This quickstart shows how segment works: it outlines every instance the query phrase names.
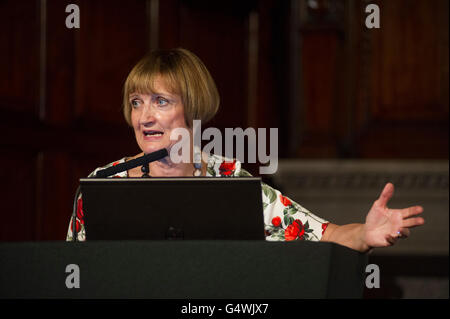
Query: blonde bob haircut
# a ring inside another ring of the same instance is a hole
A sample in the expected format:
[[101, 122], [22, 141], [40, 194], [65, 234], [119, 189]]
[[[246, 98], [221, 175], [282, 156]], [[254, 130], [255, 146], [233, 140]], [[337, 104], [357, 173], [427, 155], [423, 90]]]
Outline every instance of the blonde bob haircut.
[[201, 120], [204, 124], [211, 119], [218, 111], [220, 99], [215, 83], [206, 67], [198, 57], [186, 49], [178, 48], [169, 50], [160, 50], [154, 51], [147, 55], [135, 65], [129, 74], [124, 85], [123, 106], [124, 115], [127, 123], [132, 127], [131, 118], [131, 113], [132, 107], [129, 98], [131, 93], [150, 94], [154, 92], [154, 82], [157, 77], [161, 77], [167, 88], [173, 94], [178, 94], [181, 98], [184, 108], [185, 119], [187, 127], [192, 127], [192, 120]]

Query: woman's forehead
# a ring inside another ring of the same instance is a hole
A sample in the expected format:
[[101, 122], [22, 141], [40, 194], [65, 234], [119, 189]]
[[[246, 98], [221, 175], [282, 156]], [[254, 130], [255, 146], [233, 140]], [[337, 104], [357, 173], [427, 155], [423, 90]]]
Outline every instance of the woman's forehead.
[[162, 94], [179, 95], [175, 81], [171, 80], [170, 77], [166, 76], [159, 75], [155, 75], [144, 80], [138, 81], [132, 85], [130, 92], [130, 96], [134, 94]]

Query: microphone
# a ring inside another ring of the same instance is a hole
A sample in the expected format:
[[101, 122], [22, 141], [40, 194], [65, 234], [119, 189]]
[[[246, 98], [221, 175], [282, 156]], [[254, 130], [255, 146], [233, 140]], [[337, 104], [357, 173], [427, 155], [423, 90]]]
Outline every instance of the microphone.
[[94, 177], [97, 178], [105, 178], [114, 174], [134, 168], [138, 166], [147, 165], [152, 162], [157, 161], [169, 155], [166, 149], [162, 149], [157, 151], [153, 152], [132, 160], [98, 171]]
[[[156, 161], [165, 157], [169, 155], [166, 149], [159, 150], [132, 160], [110, 167], [106, 169], [100, 170], [95, 174], [94, 178], [105, 178], [114, 174], [137, 167], [143, 165], [147, 165], [151, 162]], [[73, 227], [72, 234], [72, 242], [78, 242], [78, 236], [76, 226], [76, 221], [77, 203], [80, 192], [80, 186], [78, 186], [75, 196], [73, 204], [72, 218], [72, 222], [71, 227]]]

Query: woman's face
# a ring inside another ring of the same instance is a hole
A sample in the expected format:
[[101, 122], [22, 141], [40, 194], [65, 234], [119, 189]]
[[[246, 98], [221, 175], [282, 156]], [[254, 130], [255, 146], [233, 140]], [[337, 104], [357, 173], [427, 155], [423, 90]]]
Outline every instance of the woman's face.
[[147, 154], [164, 148], [168, 149], [178, 141], [169, 139], [172, 131], [177, 128], [187, 128], [184, 116], [184, 107], [180, 96], [169, 91], [160, 77], [155, 79], [154, 88], [154, 92], [150, 94], [131, 93], [129, 97], [131, 108], [131, 119], [135, 134], [136, 140], [141, 150]]

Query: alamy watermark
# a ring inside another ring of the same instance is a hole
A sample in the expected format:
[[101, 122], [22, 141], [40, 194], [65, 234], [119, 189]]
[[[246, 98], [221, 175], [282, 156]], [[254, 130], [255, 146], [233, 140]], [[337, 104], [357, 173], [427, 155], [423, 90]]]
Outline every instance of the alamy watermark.
[[66, 277], [65, 284], [68, 289], [79, 288], [80, 288], [80, 269], [78, 265], [76, 264], [70, 264], [66, 266], [65, 271], [65, 272], [70, 274]]
[[370, 264], [366, 266], [365, 273], [369, 273], [366, 278], [365, 283], [366, 287], [370, 289], [375, 288], [380, 288], [380, 270], [378, 265], [374, 264]]
[[[366, 266], [365, 271], [368, 274], [365, 281], [365, 286], [369, 289], [380, 288], [380, 269], [378, 265], [374, 264], [370, 264]], [[66, 278], [65, 284], [68, 289], [80, 288], [80, 267], [76, 264], [68, 264], [65, 269], [65, 272], [69, 274]]]
[[[201, 163], [202, 153], [204, 162], [208, 153], [224, 156], [229, 159], [236, 158], [243, 163], [256, 163], [258, 158], [259, 163], [268, 165], [259, 167], [260, 174], [272, 174], [276, 172], [278, 167], [278, 128], [270, 128], [269, 133], [269, 153], [267, 154], [266, 128], [248, 128], [244, 130], [241, 128], [225, 128], [225, 149], [223, 153], [222, 140], [222, 134], [219, 129], [211, 127], [201, 132], [201, 121], [193, 120], [193, 148], [191, 148], [191, 138], [190, 131], [184, 128], [175, 129], [170, 136], [170, 140], [180, 140], [170, 150], [170, 157], [172, 162], [177, 163], [189, 163], [191, 160], [190, 150], [194, 149], [193, 159], [194, 163]], [[370, 29], [375, 28], [380, 28], [380, 8], [375, 4], [370, 4], [365, 7], [365, 12], [369, 13], [366, 18], [365, 23], [366, 27]], [[80, 10], [77, 4], [68, 4], [65, 9], [66, 13], [69, 13], [65, 21], [66, 27], [70, 29], [75, 28], [80, 28]], [[204, 146], [201, 153], [201, 140], [212, 140]], [[245, 138], [247, 138], [248, 144], [247, 152], [245, 152]], [[236, 138], [236, 145], [233, 143]], [[236, 148], [236, 154], [233, 153]]]
[[80, 10], [77, 4], [70, 4], [66, 6], [65, 11], [67, 13], [71, 13], [66, 17], [65, 24], [68, 29], [75, 28], [79, 29], [80, 27]]
[[370, 4], [366, 6], [365, 11], [365, 12], [370, 14], [366, 16], [365, 23], [365, 24], [368, 29], [372, 29], [374, 28], [379, 29], [380, 27], [380, 9], [378, 5], [374, 4]]
[[[278, 128], [270, 128], [269, 133], [269, 152], [267, 155], [267, 140], [266, 136], [267, 132], [266, 128], [258, 128], [257, 131], [253, 128], [248, 128], [244, 130], [241, 128], [225, 128], [225, 147], [223, 150], [222, 135], [220, 130], [211, 126], [202, 132], [200, 120], [193, 120], [192, 138], [191, 131], [185, 128], [177, 128], [172, 131], [170, 136], [170, 140], [177, 141], [170, 149], [169, 155], [172, 162], [177, 163], [191, 163], [191, 149], [195, 151], [192, 157], [194, 163], [200, 163], [202, 158], [205, 162], [209, 153], [225, 157], [230, 159], [235, 158], [244, 163], [257, 163], [257, 158], [259, 163], [268, 165], [259, 167], [259, 174], [272, 174], [276, 172], [278, 167]], [[210, 141], [201, 149], [201, 140]], [[245, 150], [245, 143], [246, 137], [248, 142], [247, 153]], [[193, 140], [193, 148], [190, 140]], [[236, 149], [236, 153], [234, 155], [234, 149]], [[233, 141], [236, 140], [236, 145]]]
[[[380, 7], [376, 4], [370, 4], [365, 7], [365, 12], [370, 14], [368, 14], [365, 20], [365, 26], [369, 29], [377, 28], [378, 30], [380, 27]], [[70, 29], [75, 28], [80, 28], [80, 10], [78, 5], [74, 4], [70, 4], [66, 6], [65, 11], [66, 13], [70, 13], [66, 18], [65, 23], [66, 27]]]

